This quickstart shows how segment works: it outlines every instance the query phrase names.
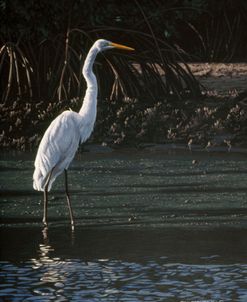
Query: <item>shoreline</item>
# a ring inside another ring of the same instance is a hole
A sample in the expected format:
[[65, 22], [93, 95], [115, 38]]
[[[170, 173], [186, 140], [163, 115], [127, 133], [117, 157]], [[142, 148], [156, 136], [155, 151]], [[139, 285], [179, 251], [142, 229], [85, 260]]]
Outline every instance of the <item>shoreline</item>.
[[[197, 149], [204, 149], [209, 143], [211, 150], [220, 147], [225, 147], [228, 142], [232, 148], [247, 147], [247, 139], [246, 134], [247, 128], [247, 63], [187, 63], [193, 74], [203, 87], [201, 96], [194, 99], [186, 98], [186, 104], [182, 107], [175, 103], [169, 107], [164, 103], [158, 101], [150, 106], [148, 104], [141, 109], [137, 117], [132, 113], [131, 121], [128, 117], [128, 104], [123, 104], [124, 112], [121, 116], [121, 120], [112, 113], [111, 119], [116, 119], [107, 124], [103, 125], [102, 115], [98, 121], [105, 130], [103, 133], [96, 123], [94, 134], [88, 144], [98, 142], [119, 148], [135, 145], [140, 146], [147, 142], [158, 145], [167, 142], [173, 145], [182, 142], [188, 149], [189, 140], [193, 141], [190, 145], [198, 145]], [[32, 150], [36, 149], [47, 126], [57, 113], [56, 104], [21, 100], [9, 106], [1, 105], [2, 112], [1, 121], [3, 126], [0, 135], [0, 147], [4, 150]], [[111, 129], [116, 122], [120, 131], [111, 133]], [[76, 104], [78, 100], [71, 100], [72, 105]], [[162, 77], [162, 70], [158, 67], [158, 71]], [[129, 122], [125, 125], [128, 118]]]
[[[86, 159], [88, 160], [97, 158], [128, 157], [136, 158], [157, 157], [178, 157], [182, 156], [192, 160], [192, 164], [196, 166], [199, 162], [195, 160], [209, 157], [232, 158], [246, 158], [247, 154], [247, 148], [238, 147], [234, 147], [229, 151], [227, 147], [223, 146], [213, 146], [208, 149], [206, 149], [199, 145], [192, 145], [191, 152], [186, 144], [177, 144], [173, 143], [161, 144], [147, 143], [143, 144], [138, 147], [128, 146], [124, 146], [116, 148], [99, 144], [88, 143], [80, 146], [75, 156], [75, 160], [82, 160]], [[23, 151], [14, 149], [9, 150], [5, 149], [0, 151], [1, 162], [13, 157], [18, 161], [29, 160], [34, 161], [37, 149]]]

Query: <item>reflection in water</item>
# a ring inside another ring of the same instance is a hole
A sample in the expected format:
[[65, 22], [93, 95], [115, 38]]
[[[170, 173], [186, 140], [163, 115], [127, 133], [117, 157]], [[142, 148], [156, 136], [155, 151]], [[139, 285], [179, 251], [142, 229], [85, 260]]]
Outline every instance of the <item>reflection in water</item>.
[[[202, 257], [193, 250], [196, 248], [195, 241], [199, 249], [200, 240], [191, 238], [191, 253], [195, 253], [186, 263], [182, 263], [179, 252], [174, 249], [169, 255], [169, 249], [163, 248], [163, 256], [161, 251], [158, 257], [149, 257], [144, 243], [139, 249], [144, 249], [143, 257], [131, 257], [131, 252], [135, 252], [137, 247], [133, 246], [132, 240], [129, 232], [129, 242], [125, 241], [124, 245], [128, 246], [129, 257], [116, 251], [121, 247], [117, 245], [112, 247], [115, 252], [115, 256], [108, 253], [103, 246], [91, 243], [92, 247], [100, 249], [91, 254], [96, 255], [101, 255], [101, 257], [87, 258], [84, 253], [84, 245], [90, 246], [91, 234], [80, 230], [67, 236], [60, 237], [62, 232], [49, 233], [47, 229], [42, 232], [43, 239], [37, 243], [35, 256], [28, 260], [18, 262], [2, 261], [0, 276], [2, 281], [0, 287], [0, 300], [7, 301], [119, 301], [186, 301], [199, 300], [246, 301], [247, 295], [247, 264], [231, 262], [225, 265], [226, 259], [222, 259], [224, 246], [214, 254], [215, 250], [210, 250]], [[151, 241], [151, 237], [156, 237], [156, 233], [146, 231], [147, 241]], [[107, 244], [115, 244], [112, 237], [101, 241]], [[171, 237], [173, 241], [180, 241], [175, 230]], [[172, 241], [167, 240], [162, 244], [171, 245]], [[106, 235], [108, 233], [101, 232], [99, 236]], [[206, 237], [202, 233], [197, 236], [204, 236], [203, 241]], [[239, 261], [243, 262], [243, 257], [239, 257]], [[155, 250], [156, 244], [151, 248]], [[159, 235], [160, 241], [163, 238]], [[121, 237], [121, 232], [117, 231]], [[209, 246], [213, 244], [208, 242]]]
[[55, 301], [66, 301], [66, 297], [64, 295], [64, 285], [66, 282], [66, 276], [63, 272], [61, 275], [61, 266], [64, 270], [66, 266], [66, 261], [61, 261], [61, 259], [57, 257], [53, 257], [49, 255], [55, 250], [49, 243], [48, 229], [44, 228], [42, 232], [43, 236], [43, 243], [39, 243], [39, 248], [37, 252], [38, 256], [37, 258], [34, 258], [29, 261], [29, 265], [31, 265], [32, 270], [38, 273], [36, 279], [38, 279], [36, 283], [32, 281], [32, 291], [36, 298], [41, 298], [45, 296], [46, 300], [52, 299], [52, 300], [56, 297], [59, 299]]
[[45, 301], [67, 301], [166, 301], [165, 299], [171, 298], [175, 299], [169, 301], [202, 299], [211, 299], [227, 301], [246, 301], [247, 295], [247, 265], [234, 264], [232, 265], [199, 265], [167, 263], [167, 259], [157, 259], [157, 261], [147, 261], [143, 263], [128, 262], [106, 259], [100, 259], [90, 262], [85, 262], [79, 259], [72, 259], [64, 261], [60, 261], [57, 259], [48, 258], [41, 260], [31, 261], [24, 263], [19, 267], [9, 263], [2, 264], [2, 269], [1, 276], [6, 278], [1, 286], [0, 296], [11, 299], [15, 296], [15, 301]]

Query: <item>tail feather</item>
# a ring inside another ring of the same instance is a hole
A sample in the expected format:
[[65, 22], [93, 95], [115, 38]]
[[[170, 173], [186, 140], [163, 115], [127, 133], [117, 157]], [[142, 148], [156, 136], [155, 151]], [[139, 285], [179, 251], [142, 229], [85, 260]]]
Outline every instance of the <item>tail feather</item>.
[[[50, 171], [44, 175], [40, 169], [36, 167], [33, 176], [33, 188], [38, 191], [44, 191], [49, 177], [49, 184], [47, 190], [49, 192], [51, 190], [53, 182], [54, 182], [56, 178], [63, 170], [58, 170], [55, 168]], [[51, 175], [49, 174], [52, 173]]]
[[[47, 182], [49, 174], [47, 174], [44, 176], [39, 169], [36, 168], [33, 175], [33, 188], [38, 191], [44, 191], [45, 186]], [[49, 183], [48, 190], [49, 191], [51, 187], [51, 183]]]

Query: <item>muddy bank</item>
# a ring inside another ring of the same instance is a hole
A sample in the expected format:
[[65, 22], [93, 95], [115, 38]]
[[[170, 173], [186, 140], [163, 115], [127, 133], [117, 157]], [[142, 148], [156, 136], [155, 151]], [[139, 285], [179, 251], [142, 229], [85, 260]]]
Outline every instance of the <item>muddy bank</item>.
[[[150, 100], [124, 99], [120, 101], [99, 100], [97, 121], [94, 133], [89, 142], [94, 143], [102, 143], [113, 148], [129, 145], [138, 147], [146, 143], [163, 144], [185, 144], [190, 148], [194, 144], [204, 148], [225, 147], [229, 149], [247, 145], [247, 64], [207, 64], [195, 63], [189, 65], [193, 74], [203, 86], [202, 95], [196, 98], [185, 97], [181, 100], [176, 99], [172, 96], [164, 96], [157, 100], [150, 102]], [[77, 111], [81, 101], [76, 99], [57, 102], [49, 101], [28, 102], [23, 100], [7, 105], [1, 104], [1, 119], [2, 131], [0, 135], [0, 147], [7, 149], [16, 149], [25, 150], [37, 148], [43, 134], [52, 119], [65, 109], [71, 108]]]
[[200, 82], [204, 86], [206, 91], [210, 91], [215, 93], [217, 95], [226, 96], [233, 95], [233, 96], [245, 91], [247, 88], [247, 63], [209, 63], [190, 63], [189, 66], [193, 74]]

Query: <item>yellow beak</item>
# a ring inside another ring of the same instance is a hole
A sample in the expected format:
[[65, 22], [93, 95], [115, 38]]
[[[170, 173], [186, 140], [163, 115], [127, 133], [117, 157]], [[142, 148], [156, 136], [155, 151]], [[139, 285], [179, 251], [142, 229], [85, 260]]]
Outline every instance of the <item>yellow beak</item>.
[[115, 43], [111, 43], [110, 46], [120, 49], [131, 51], [134, 51], [135, 49], [130, 47]]

